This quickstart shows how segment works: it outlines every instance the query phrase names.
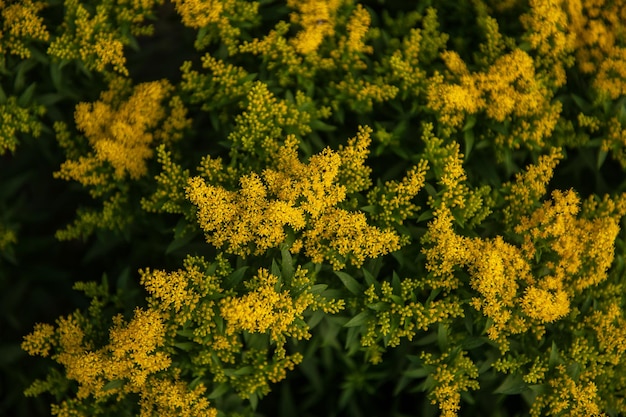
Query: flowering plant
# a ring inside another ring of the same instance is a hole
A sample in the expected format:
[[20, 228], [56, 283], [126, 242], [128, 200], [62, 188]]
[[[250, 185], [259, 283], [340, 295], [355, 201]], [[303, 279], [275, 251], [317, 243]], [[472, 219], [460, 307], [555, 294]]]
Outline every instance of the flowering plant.
[[406, 3], [342, 0], [54, 0], [0, 1], [0, 196], [0, 244], [2, 285], [28, 304], [40, 299], [56, 319], [39, 310], [11, 327], [22, 338], [13, 363], [39, 363], [23, 389], [29, 400], [7, 400], [0, 409], [39, 407], [57, 416], [174, 416], [347, 415], [616, 416], [626, 413], [626, 341], [624, 245], [626, 206], [626, 5], [623, 1], [474, 0]]

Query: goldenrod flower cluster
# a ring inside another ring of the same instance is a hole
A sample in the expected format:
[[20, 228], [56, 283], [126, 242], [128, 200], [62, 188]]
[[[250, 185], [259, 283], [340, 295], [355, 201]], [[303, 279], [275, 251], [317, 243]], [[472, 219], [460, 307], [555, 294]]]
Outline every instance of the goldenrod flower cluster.
[[0, 2], [0, 12], [3, 22], [0, 31], [0, 62], [4, 62], [4, 54], [7, 52], [18, 56], [22, 58], [29, 58], [32, 54], [25, 43], [32, 40], [45, 42], [49, 40], [50, 35], [45, 24], [42, 17], [38, 15], [46, 6], [45, 2], [28, 0], [13, 4], [4, 0]]
[[35, 137], [39, 136], [41, 132], [41, 124], [38, 118], [46, 112], [43, 106], [35, 106], [25, 107], [20, 105], [16, 97], [12, 96], [7, 98], [6, 103], [0, 103], [0, 155], [4, 155], [7, 151], [14, 152], [18, 144], [17, 133], [29, 134]]
[[291, 249], [295, 253], [302, 247], [306, 256], [318, 264], [327, 259], [336, 268], [342, 268], [348, 259], [355, 265], [360, 265], [367, 257], [374, 257], [399, 249], [399, 236], [390, 230], [381, 230], [368, 224], [363, 212], [350, 212], [337, 206], [346, 199], [346, 187], [337, 183], [339, 173], [342, 168], [352, 176], [362, 177], [362, 161], [358, 148], [353, 151], [347, 151], [351, 147], [359, 146], [357, 141], [352, 142], [339, 153], [327, 149], [311, 158], [308, 165], [299, 161], [295, 147], [295, 138], [289, 136], [285, 145], [278, 150], [276, 169], [266, 168], [261, 175], [253, 173], [242, 177], [240, 191], [229, 191], [222, 187], [208, 184], [200, 177], [190, 178], [187, 188], [187, 198], [198, 207], [198, 222], [206, 234], [207, 241], [218, 248], [225, 247], [228, 252], [241, 255], [260, 254], [283, 243], [287, 237], [287, 226], [298, 236]]

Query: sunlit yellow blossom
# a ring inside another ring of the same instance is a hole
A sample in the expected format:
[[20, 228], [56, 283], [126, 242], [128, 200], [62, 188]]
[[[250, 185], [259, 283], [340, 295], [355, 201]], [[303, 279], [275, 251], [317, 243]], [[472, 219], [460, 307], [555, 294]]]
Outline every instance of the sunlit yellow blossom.
[[432, 247], [425, 247], [421, 250], [426, 256], [426, 269], [433, 275], [433, 279], [428, 279], [428, 284], [434, 288], [443, 288], [449, 290], [457, 288], [460, 284], [459, 278], [455, 276], [455, 268], [465, 266], [469, 260], [470, 253], [468, 250], [467, 238], [458, 235], [454, 232], [452, 224], [453, 219], [449, 208], [441, 206], [434, 213], [434, 219], [429, 222], [428, 231], [422, 242], [432, 245]]
[[357, 4], [357, 6], [350, 17], [346, 29], [348, 33], [348, 40], [347, 44], [349, 49], [357, 52], [368, 53], [372, 53], [372, 47], [364, 45], [364, 38], [368, 31], [371, 22], [371, 18], [368, 12], [361, 4]]
[[149, 377], [147, 385], [147, 389], [143, 391], [139, 403], [141, 407], [140, 417], [157, 415], [161, 417], [217, 417], [217, 410], [211, 407], [206, 396], [206, 388], [201, 384], [192, 389], [183, 381], [174, 381], [169, 379], [154, 377]]
[[186, 26], [194, 28], [200, 28], [212, 23], [217, 23], [220, 19], [222, 12], [224, 8], [223, 1], [219, 0], [173, 0], [177, 11], [181, 16], [181, 20]]
[[375, 257], [399, 248], [398, 234], [368, 225], [364, 214], [360, 212], [349, 212], [336, 206], [346, 199], [346, 187], [338, 183], [338, 176], [342, 173], [344, 177], [366, 180], [367, 169], [363, 166], [364, 154], [358, 139], [351, 142], [339, 152], [334, 152], [328, 148], [311, 157], [308, 164], [300, 162], [295, 148], [296, 143], [293, 137], [287, 137], [285, 146], [281, 147], [275, 159], [276, 169], [265, 169], [260, 176], [256, 174], [245, 175], [240, 179], [241, 187], [239, 191], [229, 191], [220, 186], [209, 185], [200, 177], [190, 178], [187, 188], [187, 198], [198, 207], [197, 216], [208, 242], [218, 247], [226, 246], [228, 251], [243, 255], [254, 253], [259, 254], [282, 243], [286, 237], [286, 226], [301, 234], [302, 244], [306, 254], [316, 262], [329, 259], [336, 268], [342, 268], [348, 258], [358, 266], [368, 257]]
[[443, 76], [437, 73], [433, 77], [428, 92], [429, 106], [441, 113], [442, 121], [453, 126], [460, 126], [466, 114], [475, 114], [484, 110], [489, 118], [500, 122], [513, 115], [518, 116], [526, 116], [539, 115], [545, 105], [546, 88], [539, 83], [535, 75], [533, 59], [523, 51], [517, 49], [500, 57], [484, 72], [470, 73], [466, 65], [455, 52], [447, 51], [441, 55], [448, 69], [453, 76], [458, 82], [454, 83], [445, 82]]
[[[277, 291], [278, 278], [264, 269], [260, 269], [255, 277], [255, 286], [254, 290], [240, 297], [228, 297], [222, 300], [220, 306], [221, 315], [227, 320], [227, 333], [245, 330], [250, 332], [269, 333], [273, 340], [282, 342], [286, 333], [295, 331], [294, 322], [298, 319], [302, 319], [302, 314], [312, 300], [304, 294], [294, 300], [287, 290]], [[309, 337], [303, 333], [302, 337]]]
[[536, 65], [550, 74], [555, 86], [559, 87], [565, 84], [566, 80], [565, 70], [574, 63], [572, 55], [577, 35], [568, 29], [568, 17], [565, 9], [567, 3], [575, 4], [577, 1], [530, 0], [529, 4], [530, 8], [529, 12], [520, 17], [521, 22], [527, 30], [525, 37], [532, 47], [539, 54], [535, 61]]
[[288, 0], [287, 5], [296, 11], [290, 15], [292, 22], [297, 24], [302, 28], [293, 40], [293, 44], [296, 50], [302, 54], [307, 54], [316, 52], [324, 37], [334, 35], [334, 23], [336, 11], [341, 4], [341, 0]]
[[603, 95], [616, 99], [626, 91], [626, 83], [623, 78], [626, 73], [626, 52], [623, 41], [623, 36], [625, 29], [626, 9], [621, 1], [613, 2], [602, 0], [592, 0], [588, 1], [574, 0], [566, 2], [565, 8], [569, 16], [568, 30], [575, 36], [576, 63], [581, 72], [594, 75], [593, 84]]
[[590, 220], [578, 217], [580, 201], [577, 195], [571, 190], [563, 193], [557, 190], [552, 193], [553, 201], [547, 201], [530, 216], [522, 219], [519, 225], [514, 228], [516, 232], [525, 235], [523, 249], [528, 260], [537, 256], [536, 242], [546, 239], [549, 243], [549, 247], [558, 256], [558, 260], [546, 264], [554, 275], [553, 279], [563, 284], [563, 287], [550, 285], [550, 290], [563, 290], [571, 296], [603, 281], [607, 278], [607, 271], [614, 258], [614, 244], [619, 228], [616, 219], [609, 217], [603, 217]]
[[530, 214], [533, 208], [533, 203], [537, 201], [546, 193], [547, 185], [552, 177], [554, 169], [563, 156], [560, 148], [552, 148], [550, 155], [544, 155], [539, 157], [537, 164], [527, 166], [525, 171], [517, 174], [513, 183], [507, 184], [510, 189], [510, 193], [504, 197], [509, 205], [504, 209], [505, 221], [508, 225], [516, 224], [523, 215]]
[[136, 179], [147, 173], [146, 160], [153, 155], [152, 144], [154, 137], [152, 132], [166, 115], [161, 103], [172, 87], [165, 81], [145, 83], [138, 85], [129, 99], [116, 106], [105, 96], [103, 100], [92, 103], [81, 103], [76, 107], [75, 118], [78, 129], [85, 134], [93, 151], [79, 159], [66, 161], [55, 176], [66, 179], [72, 179], [88, 185], [95, 185], [99, 180], [96, 173], [101, 166], [112, 166], [114, 178], [121, 179], [128, 175], [132, 179]]
[[554, 292], [548, 291], [544, 289], [531, 286], [526, 290], [521, 302], [524, 313], [530, 317], [537, 320], [542, 323], [555, 321], [564, 316], [570, 311], [570, 301], [566, 293], [562, 290], [558, 290]]
[[469, 270], [471, 276], [470, 285], [481, 295], [472, 299], [472, 306], [479, 310], [493, 321], [493, 325], [488, 328], [487, 332], [490, 338], [504, 343], [504, 337], [510, 333], [519, 333], [527, 330], [525, 326], [511, 326], [511, 322], [515, 319], [515, 310], [519, 301], [519, 286], [532, 281], [530, 264], [524, 259], [523, 254], [518, 248], [503, 241], [500, 236], [492, 240], [475, 239], [469, 242], [469, 247], [471, 251], [471, 258]]

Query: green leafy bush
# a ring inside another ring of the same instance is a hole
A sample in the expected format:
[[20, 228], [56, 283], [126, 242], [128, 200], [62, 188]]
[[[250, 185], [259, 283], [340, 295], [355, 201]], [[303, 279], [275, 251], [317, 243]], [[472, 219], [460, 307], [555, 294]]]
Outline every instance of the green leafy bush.
[[1, 413], [28, 415], [87, 416], [336, 416], [340, 415], [429, 416], [614, 416], [626, 414], [626, 319], [624, 315], [624, 217], [626, 213], [626, 3], [603, 1], [490, 0], [422, 2], [327, 0], [248, 1], [240, 0], [0, 0], [0, 283], [3, 292]]

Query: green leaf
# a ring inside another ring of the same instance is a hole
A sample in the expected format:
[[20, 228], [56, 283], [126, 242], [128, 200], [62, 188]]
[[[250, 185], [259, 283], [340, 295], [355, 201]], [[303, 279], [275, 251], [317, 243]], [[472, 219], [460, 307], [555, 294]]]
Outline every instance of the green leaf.
[[406, 371], [402, 373], [402, 375], [409, 378], [421, 378], [425, 377], [430, 373], [428, 369], [421, 367], [419, 368], [410, 369]]
[[328, 288], [328, 285], [326, 284], [316, 284], [312, 286], [309, 292], [313, 294], [319, 294], [321, 293]]
[[373, 275], [367, 270], [363, 268], [362, 270], [364, 277], [365, 281], [369, 287], [376, 284], [376, 281]]
[[461, 344], [462, 348], [467, 350], [471, 350], [481, 346], [488, 342], [489, 339], [484, 337], [468, 337], [464, 339], [463, 340]]
[[355, 316], [346, 323], [345, 322], [344, 327], [355, 327], [364, 324], [370, 319], [371, 315], [368, 311], [363, 311]]
[[252, 409], [252, 410], [256, 410], [258, 403], [259, 398], [258, 398], [257, 394], [253, 394], [247, 399], [250, 401], [250, 405]]
[[61, 91], [63, 90], [62, 79], [62, 69], [60, 64], [53, 62], [50, 66], [50, 76], [54, 87], [57, 91]]
[[310, 330], [319, 324], [321, 320], [325, 317], [325, 313], [322, 311], [315, 311], [309, 319], [307, 323], [307, 324]]
[[58, 93], [48, 93], [37, 97], [37, 103], [47, 107], [53, 105], [62, 100], [65, 98], [62, 94]]
[[281, 271], [279, 266], [275, 259], [272, 259], [271, 272], [271, 274], [277, 277], [282, 277]]
[[356, 353], [359, 349], [361, 345], [360, 345], [358, 337], [359, 335], [359, 330], [356, 326], [354, 327], [350, 327], [347, 332], [345, 346], [345, 350], [347, 351], [347, 355], [350, 356]]
[[335, 273], [340, 279], [346, 288], [353, 294], [358, 295], [362, 294], [363, 290], [362, 285], [353, 278], [353, 277], [346, 273], [339, 271], [335, 271]]
[[191, 233], [180, 234], [176, 233], [175, 236], [178, 235], [167, 247], [164, 254], [170, 254], [182, 248], [190, 243], [199, 233], [197, 232], [189, 232]]
[[331, 125], [323, 122], [319, 120], [313, 120], [310, 124], [311, 129], [318, 131], [327, 132], [331, 132], [337, 130], [336, 126]]
[[209, 399], [214, 400], [218, 398], [224, 396], [222, 395], [229, 391], [229, 387], [226, 383], [221, 383], [206, 397]]
[[463, 126], [462, 131], [465, 132], [470, 130], [475, 126], [477, 119], [475, 115], [471, 115], [467, 116], [465, 125]]
[[377, 312], [385, 310], [388, 310], [390, 305], [389, 303], [381, 301], [379, 301], [379, 302], [371, 304], [367, 304], [367, 306], [368, 308]]
[[472, 130], [468, 130], [463, 132], [463, 134], [465, 146], [465, 160], [467, 161], [471, 152], [473, 148], [475, 138], [474, 135], [474, 131]]
[[33, 83], [29, 85], [26, 89], [20, 96], [17, 101], [18, 105], [22, 106], [20, 107], [25, 107], [32, 103], [32, 99], [36, 88], [36, 84], [34, 81]]
[[512, 395], [521, 393], [528, 389], [528, 385], [523, 380], [521, 375], [516, 374], [514, 375], [508, 375], [501, 385], [493, 393], [499, 394]]
[[602, 166], [608, 154], [608, 152], [602, 149], [601, 148], [598, 152], [597, 157], [596, 169], [599, 170]]
[[174, 346], [177, 348], [182, 350], [186, 352], [190, 351], [196, 344], [192, 342], [180, 342], [178, 343], [174, 343]]
[[248, 268], [248, 266], [244, 266], [236, 270], [225, 280], [224, 287], [226, 289], [231, 289], [235, 287], [237, 285], [243, 280], [245, 273]]
[[434, 217], [432, 211], [430, 210], [426, 210], [421, 213], [417, 220], [418, 223], [423, 221], [428, 220]]
[[281, 258], [282, 258], [281, 262], [282, 276], [286, 279], [293, 277], [295, 271], [291, 254], [286, 248], [281, 251]]
[[401, 283], [400, 279], [398, 275], [395, 271], [393, 271], [392, 276], [392, 284], [393, 292], [396, 294], [400, 294], [401, 292]]
[[448, 350], [449, 343], [448, 336], [448, 330], [446, 325], [442, 323], [439, 323], [438, 327], [437, 336], [437, 343], [441, 351], [444, 352]]
[[102, 390], [105, 391], [106, 391], [122, 387], [124, 385], [124, 381], [122, 380], [116, 379], [118, 380], [113, 380], [108, 382], [103, 386]]
[[176, 332], [178, 336], [179, 335], [185, 337], [190, 338], [194, 337], [194, 333], [192, 329], [181, 329]]
[[553, 340], [552, 344], [548, 364], [549, 368], [552, 368], [561, 363], [562, 363], [558, 349], [558, 348], [555, 342]]

